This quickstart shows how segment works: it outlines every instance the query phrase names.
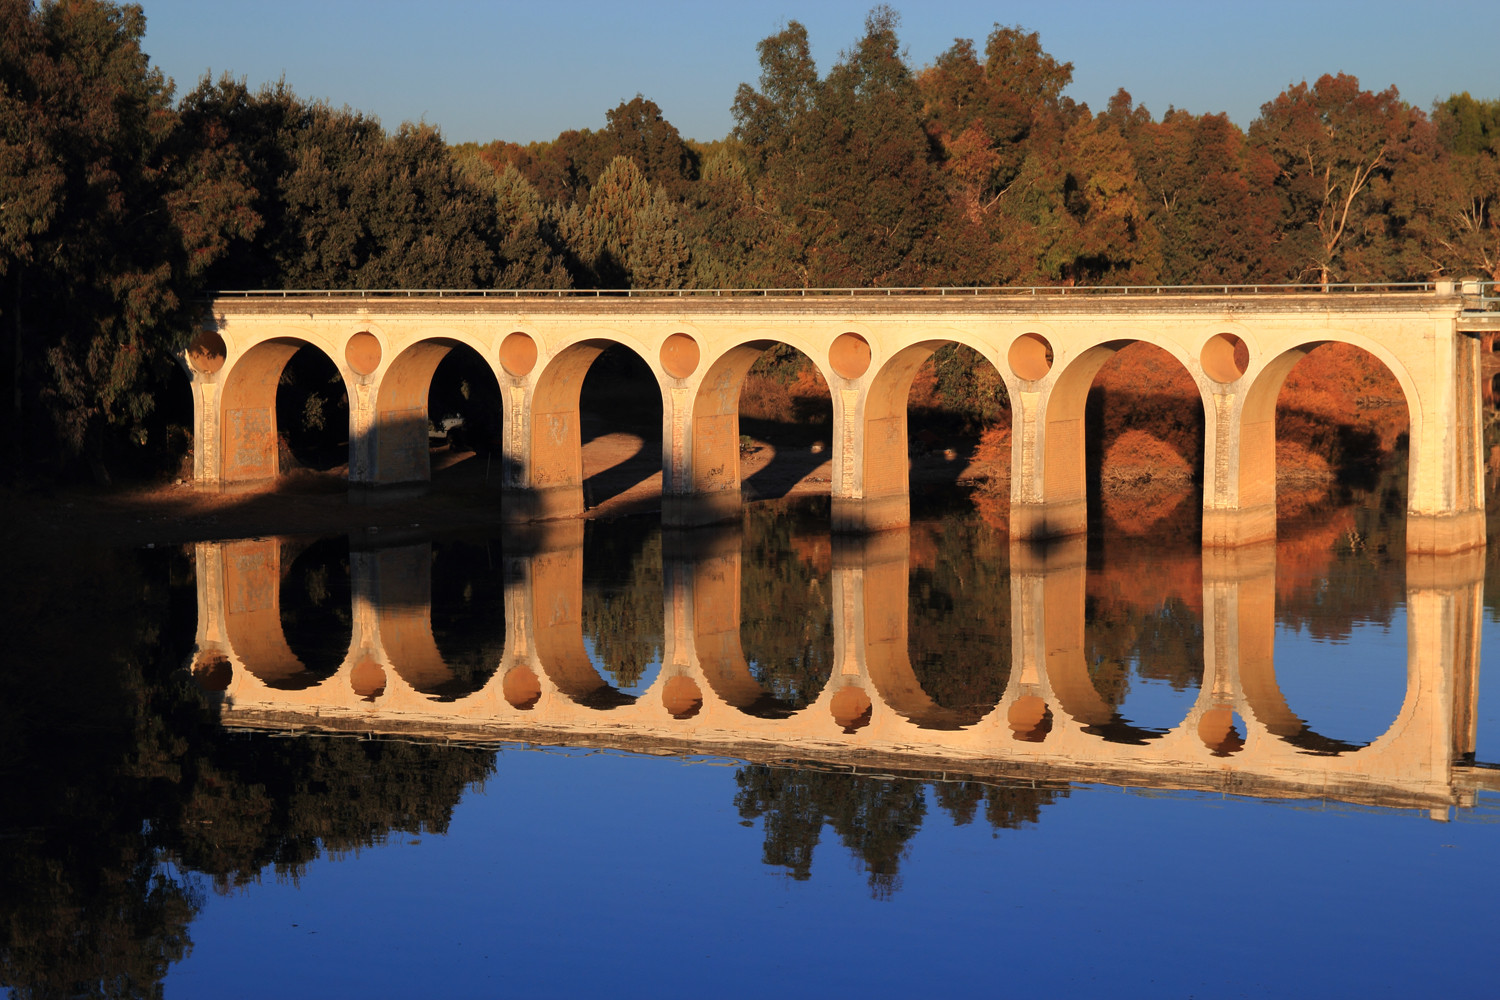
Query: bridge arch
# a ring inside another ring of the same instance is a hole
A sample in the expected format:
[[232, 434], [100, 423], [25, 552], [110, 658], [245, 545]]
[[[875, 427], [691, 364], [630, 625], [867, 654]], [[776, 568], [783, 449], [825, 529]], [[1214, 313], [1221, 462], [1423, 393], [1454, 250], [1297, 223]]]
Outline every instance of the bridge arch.
[[218, 429], [219, 479], [225, 483], [241, 483], [275, 479], [281, 472], [278, 449], [277, 392], [283, 372], [293, 356], [303, 349], [317, 351], [340, 373], [345, 393], [353, 397], [348, 368], [339, 362], [318, 339], [290, 332], [259, 342], [225, 364], [217, 374], [221, 382]]
[[[369, 582], [374, 605], [375, 630], [387, 663], [416, 692], [436, 702], [458, 701], [482, 689], [494, 674], [503, 650], [503, 631], [497, 636], [492, 633], [495, 611], [495, 595], [486, 593], [485, 580], [475, 578], [475, 574], [460, 575], [453, 563], [473, 563], [452, 545], [437, 546], [426, 542], [362, 553], [360, 561], [374, 577]], [[434, 564], [440, 562], [451, 570], [446, 574], [434, 574]], [[454, 636], [455, 627], [464, 634]]]
[[1276, 417], [1282, 390], [1293, 370], [1313, 351], [1327, 344], [1342, 344], [1359, 349], [1381, 364], [1399, 385], [1405, 402], [1408, 422], [1408, 495], [1413, 484], [1419, 481], [1421, 463], [1426, 457], [1423, 452], [1423, 413], [1421, 396], [1407, 367], [1387, 349], [1367, 338], [1346, 332], [1335, 332], [1330, 336], [1301, 340], [1282, 347], [1249, 372], [1238, 422], [1238, 492], [1241, 508], [1269, 508], [1273, 517], [1276, 503]]
[[[654, 373], [649, 347], [635, 340], [607, 330], [592, 330], [559, 346], [534, 375], [531, 391], [529, 442], [525, 452], [529, 467], [526, 471], [539, 518], [576, 516], [585, 510], [580, 400], [586, 377], [599, 356], [615, 345], [629, 351]], [[660, 375], [654, 376], [663, 412], [669, 412], [667, 394]]]
[[[369, 483], [379, 486], [428, 482], [431, 478], [430, 427], [434, 415], [431, 411], [432, 392], [441, 366], [460, 354], [478, 362], [470, 367], [482, 368], [492, 382], [496, 409], [501, 408], [498, 398], [499, 374], [485, 344], [456, 330], [435, 329], [423, 331], [386, 365], [379, 377], [370, 421], [373, 433], [357, 447], [365, 447]], [[501, 418], [498, 412], [486, 420], [498, 429]]]
[[1267, 658], [1241, 665], [1239, 679], [1244, 703], [1260, 729], [1300, 752], [1324, 756], [1355, 754], [1389, 742], [1411, 723], [1417, 712], [1421, 678], [1417, 675], [1415, 662], [1409, 660], [1404, 675], [1405, 684], [1401, 703], [1388, 725], [1371, 739], [1358, 741], [1323, 734], [1293, 709], [1277, 678], [1274, 660]]
[[863, 519], [867, 528], [909, 523], [912, 442], [909, 431], [909, 408], [913, 384], [918, 372], [943, 348], [952, 344], [973, 351], [993, 370], [1009, 401], [1014, 398], [1017, 384], [991, 346], [963, 331], [954, 329], [937, 329], [931, 337], [900, 349], [879, 362], [864, 394], [860, 416], [863, 445], [863, 462], [859, 474], [860, 491], [866, 508]]
[[[1144, 344], [1172, 359], [1195, 384], [1199, 416], [1206, 424], [1215, 407], [1202, 377], [1194, 373], [1199, 363], [1182, 345], [1170, 340], [1155, 342], [1143, 335], [1121, 337], [1095, 344], [1070, 357], [1063, 357], [1045, 394], [1038, 446], [1042, 461], [1041, 496], [1046, 507], [1044, 535], [1063, 535], [1087, 531], [1089, 505], [1100, 498], [1091, 491], [1090, 448], [1102, 444], [1091, 440], [1087, 419], [1088, 398], [1102, 369], [1122, 351], [1136, 344]], [[1186, 457], [1195, 467], [1202, 454]]]
[[[687, 491], [693, 502], [710, 508], [678, 519], [685, 522], [716, 520], [736, 514], [742, 488], [755, 489], [758, 484], [742, 478], [741, 461], [744, 390], [753, 368], [774, 348], [783, 347], [796, 353], [817, 375], [826, 390], [832, 377], [813, 345], [775, 330], [757, 330], [740, 339], [709, 361], [694, 391], [691, 413], [691, 428], [687, 442]], [[790, 468], [804, 475], [827, 459], [813, 457], [809, 451], [805, 459]], [[778, 453], [771, 458], [772, 463], [787, 464], [793, 456]], [[799, 415], [790, 413], [783, 415], [794, 419]]]
[[[242, 667], [271, 689], [304, 690], [325, 682], [348, 660], [356, 638], [347, 617], [350, 609], [347, 577], [331, 564], [339, 542], [330, 539], [308, 545], [271, 538], [224, 543], [218, 548], [221, 570], [225, 645]], [[303, 600], [288, 603], [289, 585], [301, 583]], [[292, 580], [300, 565], [302, 579]]]

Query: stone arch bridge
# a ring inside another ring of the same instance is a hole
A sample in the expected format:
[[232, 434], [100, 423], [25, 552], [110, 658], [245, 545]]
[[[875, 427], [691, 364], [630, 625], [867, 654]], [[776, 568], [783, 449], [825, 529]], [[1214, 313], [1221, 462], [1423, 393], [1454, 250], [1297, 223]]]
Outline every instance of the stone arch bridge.
[[909, 387], [920, 365], [945, 343], [967, 345], [992, 364], [1005, 384], [1012, 410], [1012, 535], [1020, 539], [1068, 536], [1086, 530], [1085, 400], [1096, 373], [1115, 352], [1135, 341], [1149, 342], [1176, 358], [1199, 389], [1205, 420], [1203, 542], [1211, 547], [1249, 544], [1275, 535], [1275, 405], [1281, 385], [1298, 360], [1324, 342], [1352, 344], [1380, 359], [1401, 386], [1410, 418], [1407, 540], [1411, 551], [1445, 553], [1484, 545], [1481, 348], [1500, 326], [1480, 283], [1439, 282], [1404, 286], [1079, 289], [1075, 288], [546, 293], [526, 291], [221, 293], [212, 300], [210, 318], [186, 354], [195, 405], [195, 479], [202, 488], [227, 488], [277, 476], [275, 392], [285, 362], [304, 345], [322, 352], [337, 366], [349, 397], [349, 482], [353, 493], [427, 482], [427, 394], [438, 362], [458, 344], [474, 349], [494, 371], [503, 401], [502, 509], [508, 521], [545, 520], [583, 513], [579, 393], [589, 366], [610, 345], [624, 345], [647, 362], [662, 395], [663, 522], [684, 526], [732, 519], [740, 506], [739, 391], [754, 360], [774, 344], [790, 345], [811, 359], [829, 385], [833, 404], [832, 495], [835, 530], [865, 531], [905, 524], [909, 515], [906, 410]]

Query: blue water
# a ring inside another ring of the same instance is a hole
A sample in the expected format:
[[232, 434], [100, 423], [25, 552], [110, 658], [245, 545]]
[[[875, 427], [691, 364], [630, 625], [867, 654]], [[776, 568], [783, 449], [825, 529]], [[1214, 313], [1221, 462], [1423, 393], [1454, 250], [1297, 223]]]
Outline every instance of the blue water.
[[[157, 848], [157, 871], [199, 904], [187, 923], [188, 955], [159, 962], [167, 997], [576, 997], [905, 997], [937, 994], [1158, 997], [1490, 995], [1500, 870], [1500, 794], [1482, 791], [1451, 809], [1356, 805], [1331, 796], [1285, 799], [1053, 780], [1038, 792], [1027, 778], [853, 777], [837, 762], [809, 771], [694, 754], [672, 755], [487, 743], [494, 769], [461, 792], [444, 833], [403, 817], [401, 800], [361, 847], [252, 871], [245, 886], [194, 871], [170, 848]], [[1380, 739], [1401, 710], [1407, 683], [1407, 608], [1398, 600], [1377, 617], [1355, 615], [1334, 629], [1324, 611], [1277, 605], [1275, 678], [1289, 708], [1319, 735], [1357, 747]], [[1139, 726], [1165, 733], [1193, 710], [1199, 686], [1142, 675], [1146, 663], [1134, 653], [1118, 712]], [[327, 773], [329, 754], [298, 779], [306, 817], [338, 812], [352, 797], [381, 797], [391, 774]], [[1482, 669], [1500, 647], [1500, 608], [1483, 613], [1475, 757], [1500, 762], [1500, 685]], [[236, 737], [244, 750], [284, 749], [298, 741], [384, 739], [393, 749], [421, 744], [428, 765], [458, 751], [398, 733], [314, 735], [304, 728]], [[642, 624], [643, 647], [659, 650], [627, 694], [643, 696], [662, 672], [661, 617]], [[190, 822], [208, 811], [148, 815], [146, 825]], [[777, 854], [771, 845], [786, 828], [805, 854]], [[19, 845], [36, 831], [16, 816], [6, 836]], [[28, 921], [39, 911], [20, 908], [21, 883], [0, 886]], [[583, 646], [603, 679], [610, 675], [591, 636]], [[164, 739], [165, 752], [191, 761], [193, 746]], [[87, 983], [78, 993], [150, 992]], [[784, 798], [754, 807], [750, 790]], [[227, 783], [240, 796], [259, 794], [252, 785]], [[1331, 562], [1329, 588], [1348, 566]]]

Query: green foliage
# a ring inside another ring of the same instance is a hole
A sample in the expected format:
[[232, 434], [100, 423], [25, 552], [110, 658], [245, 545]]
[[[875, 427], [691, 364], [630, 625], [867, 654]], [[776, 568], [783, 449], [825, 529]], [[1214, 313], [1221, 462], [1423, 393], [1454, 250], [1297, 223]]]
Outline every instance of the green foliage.
[[[493, 772], [493, 751], [343, 738], [259, 739], [225, 731], [214, 705], [180, 667], [190, 659], [195, 585], [189, 555], [160, 549], [136, 554], [82, 549], [24, 557], [19, 572], [6, 575], [0, 600], [28, 625], [5, 633], [9, 669], [0, 673], [0, 776], [8, 792], [0, 827], [0, 893], [7, 918], [0, 922], [0, 985], [18, 997], [91, 996], [160, 996], [163, 977], [191, 951], [190, 924], [202, 910], [209, 890], [224, 891], [255, 882], [267, 871], [297, 879], [316, 858], [357, 850], [399, 833], [444, 832], [461, 793]], [[339, 595], [333, 582], [348, 575], [322, 563], [302, 567], [304, 589], [349, 612], [347, 581]], [[75, 572], [59, 575], [52, 564], [60, 559]]]
[[689, 246], [678, 226], [678, 209], [661, 187], [650, 183], [633, 159], [624, 156], [614, 158], [590, 190], [586, 206], [572, 205], [558, 218], [558, 231], [576, 255], [588, 286], [604, 288], [678, 288], [685, 282], [689, 267]]
[[739, 791], [734, 801], [743, 820], [762, 819], [765, 833], [763, 859], [766, 864], [784, 867], [795, 880], [810, 879], [812, 855], [825, 824], [832, 826], [843, 844], [864, 864], [871, 893], [874, 898], [888, 899], [900, 885], [899, 868], [927, 811], [922, 786], [919, 782], [873, 778], [843, 773], [775, 768], [758, 765], [740, 768], [735, 774]]
[[235, 150], [219, 144], [217, 134], [182, 121], [171, 105], [171, 86], [139, 49], [146, 23], [139, 7], [119, 7], [95, 0], [33, 7], [22, 0], [6, 0], [0, 9], [0, 204], [0, 317], [9, 349], [7, 364], [20, 404], [6, 415], [18, 450], [42, 414], [67, 454], [85, 452], [97, 475], [105, 475], [105, 454], [143, 436], [140, 431], [193, 321], [191, 300], [197, 281], [232, 239], [252, 237], [260, 220], [246, 205], [253, 192]]
[[767, 271], [789, 271], [810, 286], [897, 285], [919, 282], [928, 245], [927, 237], [942, 197], [936, 167], [922, 121], [920, 99], [914, 79], [900, 54], [894, 11], [878, 6], [866, 21], [866, 34], [820, 82], [809, 54], [805, 30], [797, 22], [761, 44], [761, 92], [742, 85], [735, 99], [736, 134], [760, 169], [776, 219], [775, 235], [766, 242], [768, 253], [781, 257], [785, 265]]
[[230, 143], [245, 150], [257, 193], [256, 210], [266, 221], [265, 234], [254, 244], [238, 241], [212, 272], [209, 283], [218, 287], [322, 288], [465, 288], [494, 286], [502, 271], [494, 201], [451, 156], [439, 133], [429, 126], [405, 124], [388, 137], [377, 120], [349, 110], [300, 101], [283, 83], [252, 94], [239, 82], [227, 78], [204, 82], [183, 100], [184, 113], [225, 135]]
[[[1390, 89], [1371, 93], [1343, 73], [1293, 85], [1265, 105], [1247, 135], [1222, 116], [1168, 110], [1159, 122], [1121, 90], [1100, 115], [1064, 96], [1074, 67], [1047, 54], [1037, 33], [997, 23], [981, 45], [963, 38], [918, 72], [906, 63], [893, 10], [879, 5], [825, 76], [813, 62], [807, 29], [795, 20], [757, 44], [761, 75], [733, 95], [733, 136], [706, 144], [688, 140], [641, 94], [606, 111], [604, 129], [565, 130], [549, 142], [446, 146], [436, 128], [405, 123], [390, 134], [372, 116], [299, 98], [285, 81], [253, 91], [236, 79], [203, 80], [174, 107], [170, 85], [141, 52], [142, 10], [101, 1], [0, 3], [0, 329], [7, 378], [20, 402], [5, 413], [14, 452], [48, 433], [102, 476], [117, 455], [135, 454], [194, 320], [192, 301], [205, 288], [668, 288], [1370, 281], [1500, 274], [1500, 101], [1456, 93], [1424, 115]], [[960, 367], [940, 365], [939, 391], [951, 404], [971, 389]]]

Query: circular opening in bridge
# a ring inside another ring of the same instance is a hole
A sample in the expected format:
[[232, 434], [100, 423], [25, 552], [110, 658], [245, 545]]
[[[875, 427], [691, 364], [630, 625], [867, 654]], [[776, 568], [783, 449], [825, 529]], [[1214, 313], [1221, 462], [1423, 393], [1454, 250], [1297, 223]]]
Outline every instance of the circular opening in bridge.
[[1199, 718], [1198, 735], [1214, 757], [1227, 757], [1243, 749], [1245, 741], [1244, 736], [1244, 728], [1230, 707], [1220, 705], [1209, 709]]
[[853, 380], [862, 376], [869, 369], [872, 353], [869, 344], [860, 334], [847, 332], [838, 336], [829, 349], [829, 362], [834, 371], [843, 378]]
[[193, 678], [202, 690], [209, 693], [219, 693], [227, 690], [232, 678], [232, 667], [227, 657], [219, 653], [204, 653], [199, 655], [191, 670]]
[[367, 701], [373, 701], [385, 691], [386, 679], [383, 669], [372, 659], [367, 657], [360, 661], [351, 669], [350, 684], [356, 695]]
[[873, 705], [870, 698], [862, 689], [850, 686], [836, 692], [830, 702], [830, 709], [835, 721], [846, 734], [852, 733], [868, 725], [871, 721]]
[[226, 359], [227, 349], [223, 338], [215, 332], [205, 330], [198, 333], [188, 347], [188, 361], [194, 369], [204, 374], [213, 374], [221, 369]]
[[1043, 378], [1050, 372], [1054, 358], [1053, 350], [1049, 342], [1039, 334], [1027, 333], [1018, 338], [1012, 344], [1006, 357], [1014, 373], [1020, 378], [1027, 381], [1035, 381]]
[[382, 358], [382, 351], [379, 340], [371, 333], [362, 331], [354, 334], [346, 344], [345, 356], [350, 368], [360, 375], [367, 376], [371, 374], [378, 368]]
[[1222, 384], [1232, 383], [1243, 376], [1248, 367], [1249, 357], [1248, 347], [1240, 337], [1226, 333], [1214, 336], [1207, 341], [1200, 354], [1200, 360], [1203, 370], [1211, 379]]
[[502, 680], [502, 692], [507, 702], [518, 710], [528, 710], [534, 707], [541, 698], [541, 687], [538, 679], [534, 672], [525, 666], [517, 666], [508, 671]]
[[513, 376], [524, 377], [532, 371], [538, 358], [538, 350], [535, 341], [528, 335], [522, 332], [513, 332], [505, 337], [500, 348], [500, 360], [505, 371]]
[[690, 678], [682, 676], [675, 676], [668, 679], [663, 687], [662, 698], [663, 704], [669, 714], [675, 719], [681, 720], [690, 718], [696, 715], [702, 707], [703, 697], [698, 685]]
[[1052, 727], [1052, 713], [1042, 698], [1036, 695], [1023, 695], [1011, 704], [1007, 712], [1007, 723], [1015, 739], [1027, 742], [1043, 742]]
[[673, 333], [663, 342], [660, 352], [661, 364], [667, 373], [676, 379], [685, 379], [692, 375], [698, 365], [700, 358], [700, 349], [693, 337], [683, 333]]

